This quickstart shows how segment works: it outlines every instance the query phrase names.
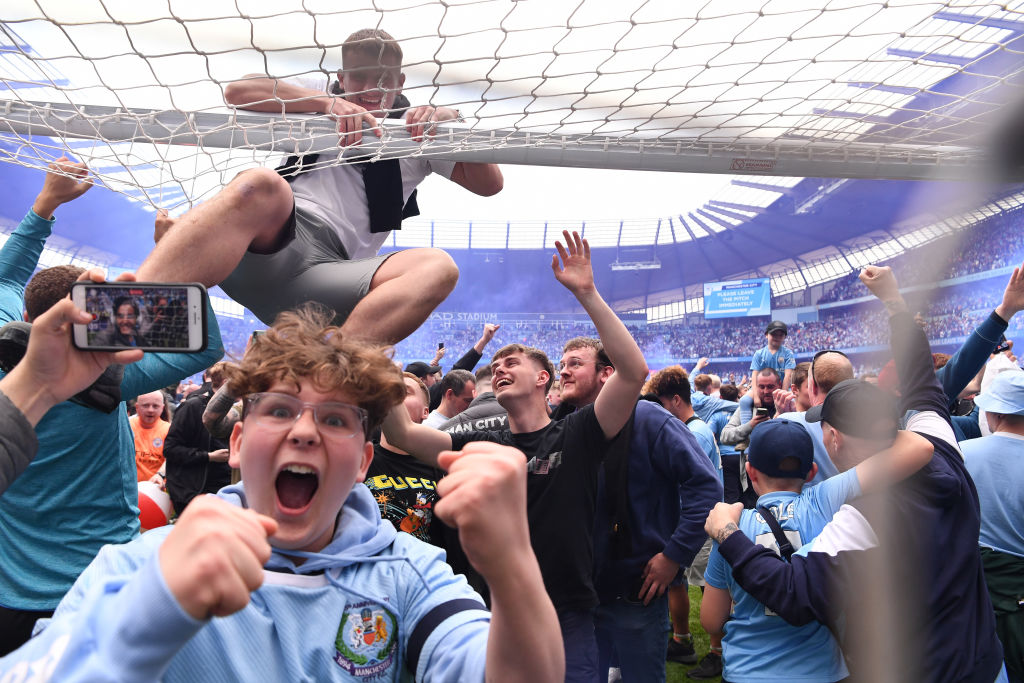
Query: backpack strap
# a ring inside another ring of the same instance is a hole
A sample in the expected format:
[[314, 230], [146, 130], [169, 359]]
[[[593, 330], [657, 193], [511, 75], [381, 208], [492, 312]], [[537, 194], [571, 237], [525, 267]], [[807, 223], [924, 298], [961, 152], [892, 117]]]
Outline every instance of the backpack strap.
[[781, 556], [785, 561], [789, 562], [794, 552], [794, 548], [775, 517], [769, 509], [762, 505], [759, 505], [755, 508], [770, 528], [777, 542]]

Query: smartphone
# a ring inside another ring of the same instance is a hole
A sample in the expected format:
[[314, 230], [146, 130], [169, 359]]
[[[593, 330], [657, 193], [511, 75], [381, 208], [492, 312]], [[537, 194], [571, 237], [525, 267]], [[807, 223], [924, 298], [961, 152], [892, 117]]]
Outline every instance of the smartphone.
[[207, 347], [207, 291], [200, 283], [81, 282], [72, 285], [71, 297], [76, 306], [93, 315], [93, 322], [82, 325], [73, 325], [73, 343], [78, 349], [96, 351], [115, 351], [130, 348], [139, 348], [145, 351], [191, 353], [202, 351]]
[[1000, 336], [999, 342], [992, 354], [996, 354], [1003, 353], [1011, 348], [1009, 341], [1006, 339], [1005, 334]]
[[438, 350], [444, 349], [445, 345], [444, 342], [439, 342], [438, 345]]
[[257, 341], [259, 337], [266, 333], [267, 330], [254, 330], [251, 334], [248, 344], [250, 346]]
[[759, 407], [755, 409], [755, 416], [767, 416], [768, 414], [768, 409], [763, 407]]

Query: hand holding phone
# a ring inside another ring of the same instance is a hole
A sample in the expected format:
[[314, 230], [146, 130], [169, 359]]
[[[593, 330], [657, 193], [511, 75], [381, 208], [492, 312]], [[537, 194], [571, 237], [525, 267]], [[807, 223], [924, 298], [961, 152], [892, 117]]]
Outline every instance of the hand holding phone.
[[[23, 357], [0, 381], [3, 393], [16, 405], [34, 427], [50, 407], [77, 394], [95, 381], [111, 363], [128, 364], [138, 361], [143, 355], [141, 351], [122, 349], [115, 353], [83, 353], [71, 348], [71, 335], [72, 325], [88, 319], [88, 315], [66, 298], [60, 300], [33, 321], [31, 334]], [[103, 278], [98, 268], [84, 271], [80, 279]], [[121, 277], [132, 277], [128, 274]]]
[[206, 290], [200, 283], [144, 283], [123, 281], [119, 282], [77, 282], [72, 286], [71, 297], [74, 304], [93, 316], [92, 322], [86, 325], [76, 324], [73, 329], [73, 341], [76, 348], [93, 351], [102, 350], [116, 351], [134, 347], [145, 351], [191, 353], [203, 351], [207, 345]]

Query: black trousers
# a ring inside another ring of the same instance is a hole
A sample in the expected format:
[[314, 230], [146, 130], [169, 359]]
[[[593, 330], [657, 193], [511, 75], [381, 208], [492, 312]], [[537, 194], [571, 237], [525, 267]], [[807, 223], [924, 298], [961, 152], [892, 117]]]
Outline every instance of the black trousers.
[[34, 611], [18, 610], [0, 607], [0, 656], [4, 656], [17, 649], [30, 639], [35, 624], [38, 619], [52, 617], [54, 611]]

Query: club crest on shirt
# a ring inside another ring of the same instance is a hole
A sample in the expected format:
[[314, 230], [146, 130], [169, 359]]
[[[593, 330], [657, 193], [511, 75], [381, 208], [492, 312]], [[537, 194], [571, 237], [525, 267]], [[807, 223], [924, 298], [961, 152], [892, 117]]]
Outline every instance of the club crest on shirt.
[[379, 676], [391, 668], [394, 663], [397, 649], [397, 629], [395, 616], [382, 605], [374, 602], [365, 601], [346, 606], [339, 625], [335, 643], [336, 651], [334, 658], [336, 663], [352, 676], [371, 678]]
[[160, 448], [163, 444], [163, 440], [159, 437], [157, 437], [153, 439], [152, 444], [154, 448]]

